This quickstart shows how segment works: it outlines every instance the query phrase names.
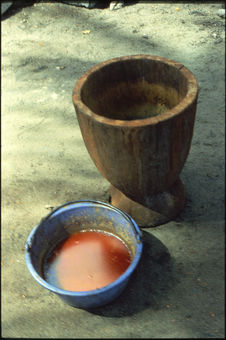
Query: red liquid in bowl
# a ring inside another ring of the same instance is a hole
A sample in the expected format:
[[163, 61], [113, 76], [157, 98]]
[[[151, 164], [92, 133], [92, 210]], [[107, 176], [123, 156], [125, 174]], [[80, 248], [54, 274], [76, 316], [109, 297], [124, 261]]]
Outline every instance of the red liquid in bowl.
[[123, 241], [112, 234], [99, 231], [82, 231], [74, 234], [59, 244], [55, 249], [44, 265], [44, 277], [47, 282], [58, 287], [70, 291], [85, 291], [92, 290], [103, 287], [115, 281], [118, 277], [122, 275], [131, 263], [132, 259], [128, 248]]

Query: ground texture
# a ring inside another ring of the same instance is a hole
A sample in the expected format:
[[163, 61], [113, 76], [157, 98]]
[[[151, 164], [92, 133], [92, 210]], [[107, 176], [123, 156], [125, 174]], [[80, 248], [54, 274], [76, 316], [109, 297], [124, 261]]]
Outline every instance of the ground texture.
[[[224, 338], [224, 229], [225, 101], [225, 19], [221, 15], [222, 3], [165, 3], [136, 1], [112, 12], [109, 7], [89, 9], [56, 2], [34, 2], [27, 6], [19, 2], [7, 11], [2, 21], [2, 230], [1, 238], [2, 254], [2, 337], [26, 338]], [[91, 160], [83, 142], [72, 103], [72, 90], [77, 79], [90, 67], [109, 58], [142, 53], [167, 57], [183, 64], [193, 72], [197, 79], [200, 87], [194, 135], [189, 156], [181, 174], [187, 193], [187, 202], [184, 210], [175, 220], [159, 227], [143, 229], [144, 237], [144, 252], [139, 265], [125, 290], [119, 298], [107, 306], [91, 311], [76, 309], [65, 304], [56, 296], [38, 285], [27, 270], [24, 258], [24, 245], [31, 230], [52, 208], [69, 201], [88, 198], [107, 202], [109, 183], [101, 176]]]

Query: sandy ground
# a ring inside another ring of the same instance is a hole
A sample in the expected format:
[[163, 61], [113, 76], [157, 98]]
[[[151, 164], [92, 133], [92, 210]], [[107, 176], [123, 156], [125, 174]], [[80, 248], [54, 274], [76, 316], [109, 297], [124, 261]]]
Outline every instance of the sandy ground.
[[[9, 9], [2, 21], [2, 231], [1, 235], [2, 311], [2, 337], [19, 338], [224, 338], [224, 253], [225, 249], [224, 222], [225, 110], [225, 19], [216, 14], [223, 7], [221, 2], [198, 4], [145, 2], [139, 1], [114, 11], [104, 8], [87, 9], [60, 3], [37, 2], [27, 6], [20, 4]], [[180, 62], [192, 71], [197, 78], [200, 88], [193, 141], [189, 156], [181, 174], [187, 193], [187, 204], [182, 213], [173, 221], [158, 227], [144, 229], [144, 252], [140, 263], [127, 288], [116, 301], [92, 312], [73, 308], [63, 303], [59, 298], [38, 285], [27, 270], [24, 258], [24, 245], [31, 230], [50, 209], [68, 201], [89, 198], [107, 202], [109, 184], [99, 173], [90, 158], [83, 142], [72, 103], [72, 90], [77, 79], [90, 67], [109, 58], [142, 53], [163, 56]]]

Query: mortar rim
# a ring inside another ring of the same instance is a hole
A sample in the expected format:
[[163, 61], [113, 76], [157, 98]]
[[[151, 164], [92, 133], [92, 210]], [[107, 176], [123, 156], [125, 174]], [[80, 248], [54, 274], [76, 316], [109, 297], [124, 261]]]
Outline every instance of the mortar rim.
[[[138, 54], [132, 55], [112, 58], [97, 64], [93, 66], [84, 73], [77, 81], [74, 87], [72, 97], [73, 102], [75, 109], [92, 118], [98, 122], [102, 124], [124, 127], [137, 127], [149, 125], [154, 125], [163, 122], [176, 116], [180, 114], [188, 108], [197, 100], [199, 88], [198, 87], [198, 83], [193, 73], [187, 68], [182, 64], [173, 60], [164, 57], [151, 55], [147, 54]], [[99, 70], [110, 64], [133, 59], [143, 59], [145, 58], [162, 62], [176, 68], [176, 69], [180, 71], [187, 80], [188, 85], [188, 89], [186, 94], [184, 98], [175, 106], [171, 109], [166, 111], [166, 112], [153, 117], [143, 118], [144, 119], [124, 120], [114, 119], [103, 116], [96, 113], [89, 108], [83, 101], [81, 97], [81, 92], [83, 86], [87, 80], [90, 74]]]

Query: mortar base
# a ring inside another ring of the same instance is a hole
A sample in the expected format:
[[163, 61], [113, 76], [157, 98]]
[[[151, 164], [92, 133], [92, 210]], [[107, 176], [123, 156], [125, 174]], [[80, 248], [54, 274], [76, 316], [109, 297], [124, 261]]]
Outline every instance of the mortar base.
[[181, 180], [179, 178], [171, 188], [163, 192], [153, 196], [149, 197], [149, 208], [143, 205], [132, 200], [126, 196], [120, 191], [111, 185], [109, 190], [110, 196], [109, 202], [114, 206], [128, 213], [136, 222], [139, 226], [144, 227], [154, 227], [166, 223], [175, 218], [184, 207], [186, 199], [185, 194], [184, 186]]

